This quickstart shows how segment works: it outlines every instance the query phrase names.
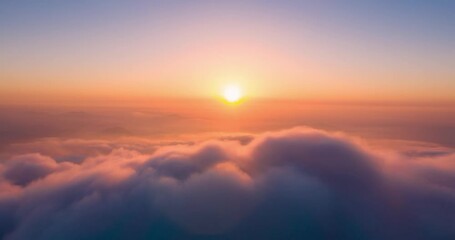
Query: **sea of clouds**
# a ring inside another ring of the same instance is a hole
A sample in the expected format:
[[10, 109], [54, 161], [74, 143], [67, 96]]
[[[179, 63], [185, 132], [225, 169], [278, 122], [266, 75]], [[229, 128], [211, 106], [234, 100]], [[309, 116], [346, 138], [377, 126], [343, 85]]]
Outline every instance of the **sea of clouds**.
[[[289, 130], [260, 134], [249, 137], [217, 139], [194, 144], [176, 144], [148, 146], [147, 142], [125, 144], [71, 140], [48, 140], [43, 144], [51, 150], [28, 145], [27, 154], [16, 154], [0, 161], [0, 237], [5, 240], [46, 239], [241, 239], [455, 239], [455, 153], [450, 149], [434, 152], [416, 150], [411, 154], [389, 150], [381, 150], [343, 134], [305, 128], [295, 128]], [[62, 148], [78, 157], [61, 158], [49, 153]]]

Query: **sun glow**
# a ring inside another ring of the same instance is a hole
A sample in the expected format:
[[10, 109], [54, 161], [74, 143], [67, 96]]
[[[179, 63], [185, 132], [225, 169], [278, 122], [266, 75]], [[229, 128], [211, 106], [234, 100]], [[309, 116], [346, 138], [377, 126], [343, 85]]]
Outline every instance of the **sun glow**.
[[237, 102], [243, 97], [241, 89], [238, 86], [234, 85], [228, 85], [230, 86], [226, 86], [223, 91], [223, 96], [225, 100], [231, 103]]

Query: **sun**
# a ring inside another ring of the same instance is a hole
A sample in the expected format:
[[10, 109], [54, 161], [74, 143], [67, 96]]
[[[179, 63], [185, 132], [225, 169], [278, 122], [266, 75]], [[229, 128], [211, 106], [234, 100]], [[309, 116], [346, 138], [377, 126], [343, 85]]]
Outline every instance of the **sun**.
[[238, 86], [234, 85], [228, 85], [230, 86], [226, 86], [223, 91], [223, 96], [225, 100], [231, 103], [233, 103], [237, 102], [243, 97], [241, 89]]

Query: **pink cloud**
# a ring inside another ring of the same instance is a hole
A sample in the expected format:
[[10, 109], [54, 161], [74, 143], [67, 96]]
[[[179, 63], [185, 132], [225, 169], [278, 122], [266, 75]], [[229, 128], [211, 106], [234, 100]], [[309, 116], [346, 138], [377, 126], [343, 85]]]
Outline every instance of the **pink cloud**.
[[214, 140], [192, 145], [174, 145], [159, 147], [152, 153], [114, 146], [110, 153], [85, 156], [79, 163], [60, 161], [38, 154], [18, 155], [0, 164], [0, 234], [6, 239], [146, 239], [197, 238], [201, 236], [223, 237], [227, 239], [250, 238], [254, 239], [299, 238], [324, 239], [449, 239], [455, 236], [455, 155], [449, 152], [442, 155], [408, 155], [398, 152], [378, 150], [346, 135], [305, 128], [298, 128], [289, 130], [258, 135], [248, 142]]

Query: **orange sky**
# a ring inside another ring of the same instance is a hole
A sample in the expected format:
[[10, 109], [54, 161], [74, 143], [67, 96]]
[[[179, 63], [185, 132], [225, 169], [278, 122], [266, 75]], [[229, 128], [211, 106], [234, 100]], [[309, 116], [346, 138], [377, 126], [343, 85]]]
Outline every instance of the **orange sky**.
[[401, 9], [383, 5], [334, 6], [330, 4], [304, 3], [213, 3], [209, 4], [161, 3], [133, 3], [129, 6], [115, 1], [111, 6], [64, 3], [48, 6], [36, 4], [5, 4], [0, 20], [4, 38], [0, 45], [0, 99], [7, 103], [105, 101], [138, 101], [159, 98], [217, 98], [224, 86], [232, 83], [240, 85], [248, 98], [298, 99], [312, 101], [356, 101], [455, 102], [455, 84], [453, 39], [455, 35], [451, 24], [454, 19], [439, 6], [427, 5]]

